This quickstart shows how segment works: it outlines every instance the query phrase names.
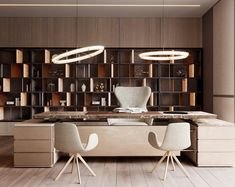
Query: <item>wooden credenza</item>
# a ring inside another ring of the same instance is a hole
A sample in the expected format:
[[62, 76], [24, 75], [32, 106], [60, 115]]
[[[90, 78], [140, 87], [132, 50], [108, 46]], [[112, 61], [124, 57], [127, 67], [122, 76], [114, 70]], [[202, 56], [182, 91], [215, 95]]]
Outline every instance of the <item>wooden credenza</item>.
[[185, 152], [183, 153], [188, 157], [198, 166], [231, 166], [235, 165], [235, 127], [234, 123], [230, 123], [222, 120], [216, 119], [201, 119], [192, 124], [191, 125], [191, 138], [192, 144], [190, 148], [193, 151]]
[[57, 160], [58, 159], [57, 154], [54, 148], [54, 124], [52, 123], [41, 124], [31, 123], [20, 123], [15, 125], [14, 132], [14, 166], [17, 167], [52, 167]]

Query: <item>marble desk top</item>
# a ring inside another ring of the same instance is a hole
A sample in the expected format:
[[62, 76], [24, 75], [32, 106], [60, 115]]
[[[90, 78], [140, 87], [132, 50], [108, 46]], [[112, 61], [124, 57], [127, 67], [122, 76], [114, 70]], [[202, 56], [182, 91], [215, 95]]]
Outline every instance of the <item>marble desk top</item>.
[[194, 120], [202, 118], [215, 118], [218, 116], [217, 115], [205, 112], [199, 111], [188, 111], [187, 114], [174, 114], [164, 113], [161, 111], [152, 111], [141, 113], [126, 113], [106, 112], [92, 112], [72, 111], [52, 111], [48, 112], [45, 112], [36, 114], [32, 117], [35, 119], [54, 120], [77, 120], [81, 119], [88, 120], [97, 120], [111, 118], [144, 118], [165, 119], [187, 119]]

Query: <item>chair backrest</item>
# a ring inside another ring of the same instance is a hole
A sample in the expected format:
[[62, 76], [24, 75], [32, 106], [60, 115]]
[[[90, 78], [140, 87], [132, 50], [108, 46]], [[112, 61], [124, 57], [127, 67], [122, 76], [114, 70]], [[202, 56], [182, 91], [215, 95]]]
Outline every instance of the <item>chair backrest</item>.
[[162, 145], [160, 146], [162, 149], [169, 150], [173, 150], [171, 151], [178, 150], [182, 150], [187, 148], [191, 145], [190, 132], [190, 124], [185, 122], [179, 122], [177, 123], [170, 123], [167, 128], [166, 131]]
[[115, 94], [120, 104], [120, 107], [125, 108], [130, 107], [134, 107], [143, 108], [141, 109], [147, 110], [146, 105], [151, 93], [151, 88], [149, 87], [116, 87], [115, 90]]
[[55, 126], [55, 148], [60, 151], [68, 153], [79, 153], [79, 152], [84, 150], [84, 149], [81, 142], [79, 133], [77, 128], [75, 124], [71, 123], [56, 123]]

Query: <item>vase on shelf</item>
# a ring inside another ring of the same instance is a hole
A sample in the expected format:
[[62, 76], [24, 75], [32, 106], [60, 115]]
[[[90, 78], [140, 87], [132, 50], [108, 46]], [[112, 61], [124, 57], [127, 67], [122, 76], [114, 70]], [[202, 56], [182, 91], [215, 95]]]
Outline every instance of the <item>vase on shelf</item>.
[[82, 84], [81, 88], [83, 93], [84, 92], [86, 91], [86, 85], [84, 84]]

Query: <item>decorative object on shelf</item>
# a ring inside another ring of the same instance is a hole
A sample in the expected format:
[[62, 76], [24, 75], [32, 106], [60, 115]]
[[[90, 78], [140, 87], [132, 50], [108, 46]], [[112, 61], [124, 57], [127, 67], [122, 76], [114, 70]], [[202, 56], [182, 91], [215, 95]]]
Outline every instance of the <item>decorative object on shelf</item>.
[[48, 84], [48, 91], [50, 92], [54, 92], [55, 90], [55, 83], [51, 82]]
[[60, 77], [64, 77], [65, 73], [64, 75], [64, 70], [62, 69], [54, 69], [50, 71], [49, 70], [49, 75], [51, 75], [51, 77], [57, 77], [55, 78]]
[[15, 104], [15, 102], [13, 101], [6, 101], [6, 105], [11, 106]]
[[61, 106], [65, 106], [66, 102], [66, 100], [60, 100], [60, 104]]
[[115, 89], [115, 85], [112, 85], [112, 89], [114, 90], [112, 90], [114, 93]]
[[165, 39], [164, 32], [165, 34], [164, 29], [165, 24], [164, 21], [164, 13], [165, 4], [165, 0], [163, 0], [162, 12], [161, 31], [161, 36], [163, 33], [163, 37], [162, 35], [161, 38], [162, 51], [156, 51], [146, 52], [139, 54], [139, 57], [144, 60], [162, 61], [170, 61], [170, 63], [174, 63], [174, 60], [178, 60], [187, 58], [189, 54], [188, 52], [180, 51], [169, 50], [165, 51], [164, 46], [165, 48], [165, 42], [164, 37]]
[[110, 63], [113, 64], [114, 62], [114, 56], [112, 54], [110, 58]]
[[95, 91], [98, 92], [104, 92], [104, 87], [105, 89], [104, 83], [98, 83], [95, 88]]
[[176, 72], [176, 75], [179, 77], [187, 77], [187, 75], [186, 71], [182, 69], [178, 69]]
[[137, 77], [147, 77], [149, 72], [145, 70], [145, 67], [141, 65], [138, 65], [134, 67], [134, 76]]
[[100, 83], [99, 89], [100, 87], [100, 92], [104, 92], [104, 84], [102, 83]]
[[20, 99], [19, 98], [15, 98], [15, 106], [20, 106]]
[[83, 112], [87, 112], [87, 107], [85, 106], [83, 106]]
[[81, 87], [83, 93], [84, 92], [86, 91], [86, 85], [83, 83]]
[[106, 98], [101, 98], [101, 106], [106, 106]]
[[97, 84], [95, 88], [95, 91], [98, 92], [99, 92], [99, 84]]
[[[91, 46], [80, 48], [79, 48], [69, 51], [66, 52], [58, 55], [53, 58], [52, 57], [52, 62], [56, 64], [64, 64], [76, 62], [79, 62], [86, 59], [96, 56], [100, 54], [104, 51], [104, 46], [100, 45], [93, 45], [95, 46]], [[78, 25], [78, 5], [77, 7], [76, 14], [77, 14], [76, 18], [75, 33], [77, 33], [76, 36], [76, 41], [78, 41], [78, 29], [77, 31]], [[90, 53], [83, 55], [83, 53], [87, 53], [88, 52]], [[68, 58], [71, 56], [73, 56], [72, 58]], [[77, 0], [77, 4], [78, 4], [78, 0]], [[78, 47], [78, 42], [77, 45]], [[82, 52], [82, 56], [81, 54]], [[95, 52], [92, 52], [93, 51]]]
[[93, 100], [92, 103], [92, 105], [100, 105], [100, 101], [96, 100]]
[[72, 83], [70, 85], [70, 90], [71, 92], [75, 92], [75, 85], [76, 84]]

